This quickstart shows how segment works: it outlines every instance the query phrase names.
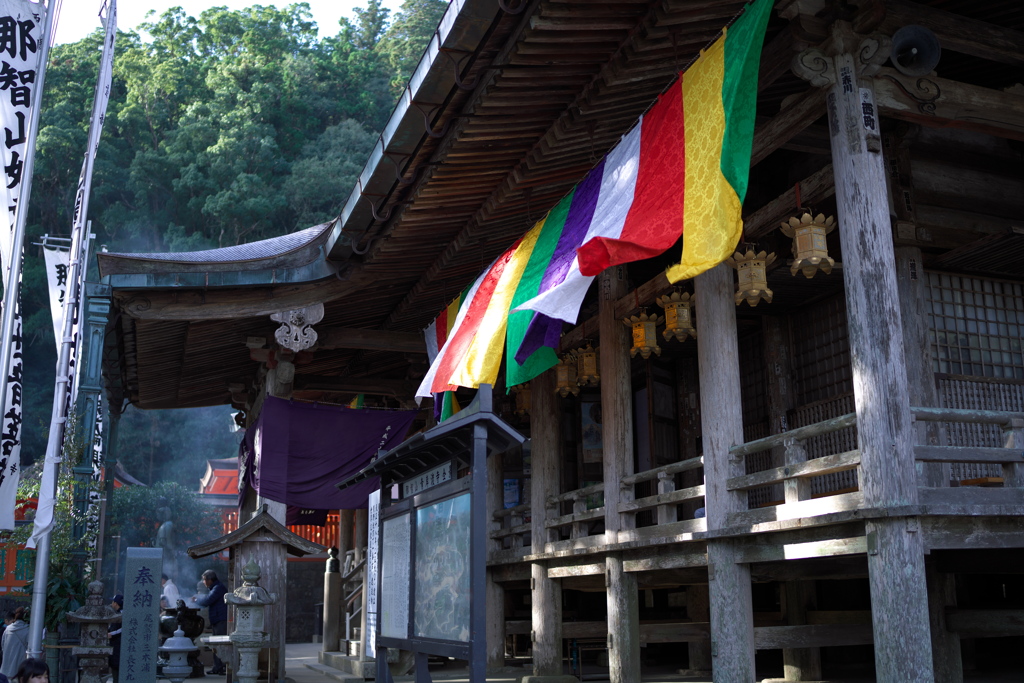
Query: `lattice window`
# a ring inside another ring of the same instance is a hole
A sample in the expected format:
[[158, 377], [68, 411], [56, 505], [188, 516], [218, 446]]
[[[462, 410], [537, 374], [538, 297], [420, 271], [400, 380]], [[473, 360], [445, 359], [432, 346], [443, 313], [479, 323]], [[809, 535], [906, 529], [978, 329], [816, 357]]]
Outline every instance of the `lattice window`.
[[741, 379], [742, 418], [745, 430], [750, 429], [757, 431], [762, 423], [767, 426], [768, 415], [764, 352], [763, 347], [763, 335], [759, 332], [739, 338], [739, 356]]
[[937, 373], [998, 378], [1024, 379], [1024, 284], [992, 279], [927, 272], [927, 286], [934, 368]]
[[853, 392], [845, 302], [844, 298], [840, 295], [810, 306], [795, 317], [793, 322], [794, 368], [798, 405], [805, 405]]
[[[964, 409], [1024, 412], [1024, 383], [1019, 380], [1004, 380], [1000, 381], [944, 376], [938, 376], [939, 396], [943, 407]], [[1002, 431], [998, 425], [962, 423], [942, 423], [945, 432], [948, 445], [964, 447], [1001, 447], [1005, 444]], [[952, 463], [952, 478], [959, 481], [987, 477], [1002, 477], [1001, 467], [997, 464], [969, 463]]]
[[35, 551], [30, 549], [22, 549], [17, 551], [16, 557], [15, 576], [15, 580], [20, 581], [26, 581], [31, 580], [34, 574], [35, 556]]

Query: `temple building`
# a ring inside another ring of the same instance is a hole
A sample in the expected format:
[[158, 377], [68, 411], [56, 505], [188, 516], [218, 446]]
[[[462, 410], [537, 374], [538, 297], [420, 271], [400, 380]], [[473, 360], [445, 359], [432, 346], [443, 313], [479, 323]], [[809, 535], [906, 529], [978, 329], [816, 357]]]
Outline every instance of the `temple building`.
[[[1024, 632], [1024, 222], [1024, 3], [957, 0], [778, 0], [771, 9], [751, 101], [755, 124], [740, 240], [731, 261], [672, 285], [665, 276], [682, 248], [603, 269], [587, 292], [576, 322], [560, 329], [557, 366], [510, 388], [503, 360], [494, 393], [502, 417], [530, 439], [493, 462], [488, 565], [488, 664], [497, 668], [524, 655], [539, 678], [581, 669], [627, 683], [660, 671], [710, 672], [716, 682], [835, 679], [851, 675], [891, 682], [964, 681], [964, 671], [1019, 671]], [[429, 398], [419, 407], [414, 396], [429, 366], [424, 332], [483, 271], [577, 187], [745, 7], [739, 0], [465, 0], [453, 1], [335, 220], [282, 237], [204, 252], [98, 255], [101, 283], [89, 286], [87, 324], [105, 331], [103, 371], [107, 401], [148, 410], [232, 404], [252, 428], [270, 401], [344, 406], [363, 394], [366, 410], [416, 411], [409, 434], [437, 424]], [[337, 540], [356, 568], [366, 544], [366, 510], [341, 511]], [[349, 602], [350, 629], [324, 648], [361, 673], [359, 602]], [[263, 505], [283, 524], [286, 505], [252, 490], [238, 512], [241, 523]], [[454, 398], [465, 406], [475, 390], [460, 387]]]

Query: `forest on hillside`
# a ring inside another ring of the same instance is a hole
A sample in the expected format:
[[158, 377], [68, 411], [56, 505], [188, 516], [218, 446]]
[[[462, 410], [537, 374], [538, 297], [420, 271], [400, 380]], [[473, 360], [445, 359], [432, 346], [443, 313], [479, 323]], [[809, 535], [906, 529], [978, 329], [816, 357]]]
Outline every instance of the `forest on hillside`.
[[[233, 245], [285, 234], [336, 217], [410, 74], [448, 5], [447, 0], [406, 0], [394, 16], [376, 0], [370, 0], [336, 28], [315, 26], [306, 2], [280, 9], [259, 4], [239, 11], [216, 6], [193, 18], [176, 7], [133, 30], [118, 31], [112, 93], [96, 162], [88, 216], [98, 244], [113, 252], [189, 251]], [[44, 235], [69, 235], [74, 196], [85, 147], [102, 40], [101, 29], [76, 43], [54, 46], [46, 76], [26, 245]], [[237, 446], [228, 408], [176, 411], [137, 411], [130, 407], [122, 415], [119, 460], [142, 481], [176, 480], [194, 489], [208, 458], [231, 457]], [[51, 408], [56, 355], [40, 249], [27, 246], [23, 290], [26, 405], [22, 460], [27, 465], [43, 456]]]

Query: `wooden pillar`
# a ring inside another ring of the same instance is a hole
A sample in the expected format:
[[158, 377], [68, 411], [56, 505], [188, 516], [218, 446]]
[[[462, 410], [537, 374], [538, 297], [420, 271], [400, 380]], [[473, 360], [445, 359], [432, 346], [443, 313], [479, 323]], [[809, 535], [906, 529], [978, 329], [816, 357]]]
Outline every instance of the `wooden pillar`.
[[353, 550], [354, 520], [354, 510], [343, 510], [339, 510], [339, 520], [338, 539], [339, 555], [341, 562], [343, 575], [346, 571], [346, 556], [349, 551]]
[[935, 683], [963, 683], [963, 666], [959, 635], [946, 630], [946, 609], [956, 605], [955, 577], [952, 573], [939, 572], [931, 556], [926, 561], [927, 583], [932, 647], [935, 678]]
[[[788, 681], [817, 681], [822, 679], [820, 648], [791, 648], [783, 650], [784, 679]], [[805, 625], [807, 621], [807, 610], [815, 608], [816, 599], [814, 581], [789, 581], [784, 584], [785, 604], [788, 625]]]
[[[796, 407], [792, 374], [792, 351], [787, 317], [769, 315], [762, 318], [762, 324], [770, 434], [780, 434], [789, 430], [789, 411]], [[821, 679], [820, 648], [783, 648], [784, 678], [789, 681], [808, 681]], [[791, 581], [783, 585], [788, 625], [805, 625], [807, 609], [814, 593], [814, 583], [810, 581]], [[806, 452], [797, 444], [788, 444], [773, 451], [773, 466], [797, 464], [806, 461]], [[811, 498], [809, 479], [788, 480], [784, 488], [784, 499], [788, 503]]]
[[[486, 663], [488, 670], [498, 669], [504, 666], [505, 642], [505, 630], [504, 587], [494, 579], [493, 569], [489, 567], [487, 571], [486, 596], [487, 621], [486, 632]], [[494, 517], [494, 513], [502, 509], [503, 505], [503, 454], [492, 454], [487, 461], [488, 467], [487, 510], [488, 518], [486, 526], [488, 534], [500, 528], [500, 524]], [[487, 544], [488, 552], [501, 549], [501, 543], [488, 538]]]
[[[710, 621], [709, 588], [707, 584], [688, 586], [686, 594], [687, 610], [687, 616], [691, 621], [706, 623]], [[710, 645], [710, 640], [688, 642], [689, 670], [695, 675], [712, 671], [712, 661]]]
[[[698, 350], [707, 526], [709, 531], [727, 526], [727, 514], [747, 509], [745, 498], [726, 489], [727, 478], [745, 474], [742, 460], [732, 460], [729, 448], [743, 442], [738, 346], [732, 270], [724, 263], [695, 278], [695, 303], [698, 331]], [[709, 540], [708, 545], [712, 670], [715, 683], [751, 683], [755, 679], [752, 601], [749, 566], [737, 563], [738, 552], [729, 540]]]
[[[555, 391], [554, 370], [549, 370], [532, 381], [531, 436], [531, 555], [544, 554], [549, 532], [545, 525], [547, 518], [548, 497], [559, 493], [561, 444], [560, 435], [560, 413]], [[546, 561], [538, 560], [531, 563], [531, 602], [533, 669], [535, 676], [558, 676], [562, 674], [562, 607], [561, 580], [548, 577]]]
[[354, 519], [354, 540], [355, 560], [357, 563], [363, 559], [367, 547], [368, 539], [368, 509], [363, 508], [355, 510]]
[[[617, 543], [619, 530], [633, 527], [634, 518], [619, 514], [619, 504], [633, 499], [632, 492], [620, 487], [621, 478], [634, 471], [632, 395], [628, 330], [615, 315], [615, 302], [627, 293], [626, 270], [622, 266], [606, 269], [599, 277], [599, 333], [601, 341], [600, 367], [601, 379], [603, 466], [606, 544]], [[637, 583], [635, 575], [624, 572], [621, 557], [611, 552], [606, 559], [606, 574], [609, 669], [610, 683], [634, 683], [640, 680], [640, 644]]]
[[[940, 403], [934, 379], [933, 361], [927, 316], [928, 312], [925, 277], [922, 254], [918, 247], [904, 246], [895, 249], [897, 283], [904, 343], [909, 400], [912, 406], [939, 407]], [[945, 463], [917, 463], [918, 480], [923, 486], [938, 487], [948, 486], [950, 479], [950, 465]], [[940, 423], [920, 421], [914, 424], [914, 437], [917, 443], [932, 445], [945, 445]]]
[[[833, 59], [832, 83], [826, 99], [830, 133], [844, 271], [853, 382], [861, 453], [860, 484], [867, 507], [879, 508], [917, 504], [917, 491], [904, 343], [877, 111], [871, 81], [859, 79], [854, 54], [866, 54], [860, 50], [861, 39], [839, 21], [833, 31], [833, 44], [839, 53]], [[882, 518], [866, 522], [876, 673], [879, 680], [914, 683], [934, 680], [922, 538], [916, 518]]]

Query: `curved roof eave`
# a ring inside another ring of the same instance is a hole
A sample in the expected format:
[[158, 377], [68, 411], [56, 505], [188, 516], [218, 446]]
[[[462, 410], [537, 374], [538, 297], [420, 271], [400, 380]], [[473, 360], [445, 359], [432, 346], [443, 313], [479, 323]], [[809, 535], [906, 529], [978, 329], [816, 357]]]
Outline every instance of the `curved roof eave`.
[[116, 289], [248, 286], [313, 282], [334, 275], [338, 268], [326, 258], [338, 237], [336, 220], [290, 234], [250, 243], [205, 251], [131, 254], [125, 253], [101, 253], [96, 256], [102, 280]]
[[388, 199], [396, 182], [396, 165], [391, 156], [403, 158], [412, 153], [418, 144], [427, 134], [425, 124], [428, 115], [420, 108], [426, 106], [440, 107], [455, 84], [454, 62], [444, 53], [474, 53], [482, 43], [493, 21], [501, 9], [494, 0], [451, 0], [446, 12], [434, 33], [384, 129], [381, 133], [340, 214], [336, 230], [339, 237], [331, 254], [334, 259], [348, 259], [356, 245], [377, 218], [374, 214], [381, 197]]

